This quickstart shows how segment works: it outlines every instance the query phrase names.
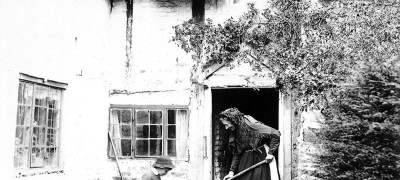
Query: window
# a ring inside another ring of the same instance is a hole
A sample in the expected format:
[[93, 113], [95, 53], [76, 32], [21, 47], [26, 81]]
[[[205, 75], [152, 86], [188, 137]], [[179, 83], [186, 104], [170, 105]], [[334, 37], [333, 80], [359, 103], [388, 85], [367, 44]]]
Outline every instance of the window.
[[[167, 155], [179, 159], [187, 159], [188, 155], [187, 141], [188, 133], [188, 110], [185, 108], [155, 106], [149, 107], [144, 107], [136, 106], [134, 107], [125, 107], [121, 108], [117, 107], [112, 107], [110, 110], [110, 122], [109, 129], [115, 146], [117, 157], [135, 157], [139, 158], [152, 157], [163, 155]], [[109, 157], [115, 157], [111, 147], [109, 143]]]
[[[50, 86], [47, 84], [59, 84], [54, 81], [43, 82], [44, 80], [24, 75], [20, 75], [27, 78], [21, 78], [19, 85], [18, 104], [15, 140], [14, 163], [14, 167], [18, 169], [37, 168], [58, 167], [59, 149], [59, 138], [61, 106], [63, 88]], [[23, 79], [32, 79], [35, 81], [27, 81]], [[64, 87], [65, 84], [60, 84]]]

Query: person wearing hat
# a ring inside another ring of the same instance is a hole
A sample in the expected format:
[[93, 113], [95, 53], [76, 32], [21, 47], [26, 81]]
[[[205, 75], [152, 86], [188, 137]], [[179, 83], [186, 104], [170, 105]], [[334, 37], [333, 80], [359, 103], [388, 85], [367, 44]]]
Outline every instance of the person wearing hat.
[[156, 161], [152, 166], [149, 171], [145, 173], [142, 177], [142, 180], [161, 180], [161, 177], [159, 176], [163, 176], [165, 175], [171, 170], [176, 167], [172, 164], [170, 157], [166, 156], [161, 156], [156, 158]]

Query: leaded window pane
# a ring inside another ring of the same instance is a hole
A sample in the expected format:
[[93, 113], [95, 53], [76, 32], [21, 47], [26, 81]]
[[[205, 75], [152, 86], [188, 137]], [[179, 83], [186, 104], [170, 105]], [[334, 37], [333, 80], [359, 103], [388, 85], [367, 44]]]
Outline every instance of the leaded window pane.
[[48, 96], [48, 89], [50, 88], [43, 86], [39, 85], [35, 85], [35, 93], [34, 97], [35, 101], [35, 105], [38, 106], [46, 107], [46, 98], [50, 98]]
[[176, 138], [176, 126], [174, 125], [168, 125], [168, 138]]
[[148, 156], [149, 146], [148, 148], [149, 144], [149, 140], [136, 140], [136, 155], [141, 156]]
[[121, 127], [121, 134], [122, 138], [131, 138], [131, 125], [123, 125], [119, 126]]
[[137, 124], [148, 124], [149, 122], [149, 116], [148, 111], [142, 110], [138, 111], [137, 110], [136, 116], [137, 120]]
[[57, 129], [49, 129], [51, 128], [47, 129], [47, 143], [46, 145], [50, 147], [58, 146], [57, 141], [58, 137], [57, 139], [58, 135], [57, 134]]
[[168, 140], [167, 148], [168, 154], [168, 156], [172, 157], [176, 157], [177, 156], [176, 147], [176, 140]]
[[18, 100], [17, 122], [15, 140], [14, 167], [20, 169], [50, 167], [58, 167], [58, 142], [59, 136], [58, 132], [60, 119], [59, 115], [61, 111], [61, 102], [62, 90], [54, 88], [49, 86], [21, 81], [19, 85]]
[[30, 105], [32, 104], [33, 90], [33, 84], [28, 83], [24, 82], [20, 82], [19, 87], [18, 99], [18, 103], [24, 105]]
[[162, 138], [162, 125], [150, 125], [150, 138]]
[[129, 139], [121, 139], [121, 146], [122, 152], [122, 156], [131, 156], [131, 140]]
[[44, 127], [33, 127], [32, 141], [32, 145], [35, 146], [41, 146], [45, 145], [45, 131], [46, 131]]
[[31, 167], [43, 167], [44, 165], [44, 160], [45, 148], [43, 147], [33, 147], [31, 150]]
[[58, 116], [59, 112], [58, 114], [59, 111], [58, 110], [50, 109], [48, 110], [47, 123], [47, 127], [52, 128], [57, 128], [58, 126], [59, 117]]
[[44, 120], [46, 120], [46, 116], [47, 108], [37, 107], [35, 107], [34, 115], [34, 119], [33, 126], [45, 126], [46, 121]]
[[131, 122], [131, 118], [132, 120], [131, 116], [132, 114], [130, 110], [122, 110], [121, 117], [122, 123], [130, 124]]
[[58, 165], [58, 155], [57, 155], [58, 153], [57, 148], [53, 147], [54, 148], [46, 148], [45, 165], [47, 167], [57, 167]]
[[150, 156], [161, 156], [162, 154], [162, 140], [156, 139], [157, 140], [151, 139], [150, 142]]
[[136, 137], [139, 138], [149, 138], [149, 125], [138, 125], [136, 129], [137, 130], [136, 133]]
[[60, 109], [61, 99], [61, 90], [57, 89], [50, 88], [48, 98], [47, 96], [48, 108], [57, 109], [57, 110]]
[[168, 124], [175, 124], [175, 111], [177, 110], [168, 110]]
[[150, 124], [161, 124], [162, 122], [162, 111], [150, 111]]
[[17, 126], [16, 130], [15, 145], [16, 146], [29, 146], [30, 132], [30, 127], [21, 126]]
[[14, 155], [14, 167], [17, 168], [26, 168], [28, 165], [28, 147], [18, 147], [20, 148], [15, 148]]
[[30, 124], [30, 122], [32, 114], [31, 110], [32, 108], [28, 106], [24, 106], [20, 105], [18, 108], [17, 125], [22, 125], [29, 126]]

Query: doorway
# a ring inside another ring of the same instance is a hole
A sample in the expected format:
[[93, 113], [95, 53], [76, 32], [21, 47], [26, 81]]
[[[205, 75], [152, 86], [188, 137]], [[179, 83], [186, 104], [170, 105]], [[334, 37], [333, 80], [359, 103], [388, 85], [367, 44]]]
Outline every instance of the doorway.
[[[279, 92], [273, 88], [260, 88], [256, 89], [252, 88], [220, 88], [220, 89], [211, 89], [212, 97], [212, 146], [213, 154], [212, 158], [213, 180], [222, 180], [224, 176], [228, 173], [232, 158], [232, 155], [227, 146], [228, 134], [223, 127], [223, 125], [218, 121], [217, 116], [220, 112], [228, 108], [234, 107], [238, 108], [241, 112], [247, 115], [250, 115], [259, 121], [275, 129], [279, 129]], [[274, 157], [278, 157], [277, 152]]]

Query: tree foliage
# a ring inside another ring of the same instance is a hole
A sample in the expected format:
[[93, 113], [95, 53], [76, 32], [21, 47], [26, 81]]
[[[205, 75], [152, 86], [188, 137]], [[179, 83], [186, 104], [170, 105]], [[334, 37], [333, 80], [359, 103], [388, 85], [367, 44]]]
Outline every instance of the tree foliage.
[[320, 158], [324, 174], [315, 174], [326, 179], [390, 179], [399, 178], [400, 171], [399, 116], [399, 92], [400, 82], [399, 78], [400, 32], [400, 2], [393, 0], [381, 1], [321, 0], [317, 3], [295, 0], [271, 0], [271, 6], [261, 11], [250, 4], [247, 12], [238, 19], [229, 19], [222, 24], [214, 24], [211, 19], [202, 24], [190, 20], [174, 27], [175, 33], [173, 40], [187, 52], [192, 53], [196, 62], [193, 70], [200, 72], [213, 65], [221, 63], [228, 64], [233, 61], [250, 63], [255, 72], [271, 72], [277, 81], [278, 89], [282, 92], [293, 96], [295, 106], [302, 110], [313, 108], [323, 109], [328, 127], [321, 132], [322, 138], [330, 142], [326, 147], [329, 151], [328, 155]]
[[382, 61], [367, 61], [361, 67], [359, 75], [356, 77], [357, 85], [344, 88], [336, 92], [331, 101], [323, 112], [327, 120], [326, 127], [322, 129], [321, 134], [324, 139], [328, 141], [325, 146], [329, 153], [320, 157], [318, 163], [327, 173], [316, 172], [316, 175], [324, 179], [383, 179], [387, 180], [400, 179], [400, 69], [400, 59], [390, 59]]

